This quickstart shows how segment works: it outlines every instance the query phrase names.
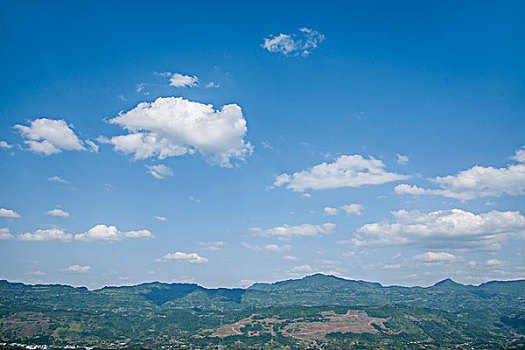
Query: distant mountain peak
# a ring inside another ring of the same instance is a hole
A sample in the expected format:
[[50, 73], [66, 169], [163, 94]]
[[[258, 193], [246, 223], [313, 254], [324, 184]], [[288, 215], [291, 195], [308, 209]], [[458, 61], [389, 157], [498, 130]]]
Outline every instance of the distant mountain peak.
[[454, 281], [450, 278], [447, 278], [443, 280], [434, 284], [434, 287], [448, 287], [465, 286], [462, 284], [458, 283]]

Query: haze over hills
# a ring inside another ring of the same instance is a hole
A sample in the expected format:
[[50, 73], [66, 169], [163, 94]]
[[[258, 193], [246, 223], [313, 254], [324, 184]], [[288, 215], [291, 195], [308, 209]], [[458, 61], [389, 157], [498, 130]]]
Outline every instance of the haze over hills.
[[[248, 288], [224, 288], [210, 289], [188, 283], [146, 283], [132, 286], [106, 287], [91, 291], [84, 287], [73, 287], [62, 285], [28, 285], [0, 280], [0, 338], [4, 341], [16, 341], [99, 346], [103, 347], [120, 341], [132, 346], [157, 347], [161, 345], [187, 343], [206, 347], [216, 343], [218, 337], [227, 343], [241, 342], [245, 346], [268, 343], [268, 335], [281, 346], [291, 343], [317, 341], [343, 347], [346, 341], [377, 346], [390, 343], [416, 341], [441, 346], [482, 339], [484, 344], [489, 341], [500, 346], [522, 344], [525, 331], [525, 280], [488, 282], [477, 286], [465, 285], [446, 279], [428, 287], [383, 286], [378, 283], [351, 280], [319, 274], [273, 283], [256, 283]], [[301, 327], [312, 330], [306, 338], [298, 331]], [[322, 325], [334, 330], [319, 333]], [[230, 324], [226, 329], [221, 324]]]

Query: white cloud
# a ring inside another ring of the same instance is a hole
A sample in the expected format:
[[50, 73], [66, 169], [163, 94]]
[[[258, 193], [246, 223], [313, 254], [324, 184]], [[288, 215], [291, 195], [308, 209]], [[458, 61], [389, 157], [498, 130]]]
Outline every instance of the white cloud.
[[54, 176], [49, 178], [48, 177], [48, 181], [52, 182], [65, 183], [71, 183], [70, 181], [66, 180], [59, 176]]
[[210, 82], [209, 82], [204, 86], [209, 89], [210, 88], [218, 88], [222, 85], [220, 83]]
[[197, 85], [199, 80], [196, 76], [191, 76], [185, 75], [178, 73], [173, 73], [170, 78], [170, 86], [179, 87], [193, 87]]
[[156, 220], [165, 222], [169, 220], [165, 217], [161, 216], [154, 216], [154, 217]]
[[289, 245], [284, 245], [280, 246], [276, 244], [268, 244], [264, 246], [252, 245], [246, 242], [242, 242], [241, 245], [246, 248], [249, 249], [256, 251], [263, 251], [280, 253], [291, 250], [291, 246]]
[[86, 232], [81, 234], [76, 234], [74, 237], [75, 240], [84, 241], [120, 241], [126, 238], [139, 238], [150, 239], [155, 237], [151, 232], [147, 230], [143, 230], [122, 232], [118, 230], [115, 226], [95, 225]]
[[284, 173], [276, 177], [273, 186], [278, 187], [286, 184], [286, 188], [294, 191], [303, 192], [307, 189], [319, 190], [322, 189], [332, 189], [344, 187], [358, 187], [366, 185], [377, 185], [409, 178], [409, 176], [386, 172], [384, 163], [380, 160], [370, 157], [368, 160], [360, 155], [356, 154], [354, 155], [343, 155], [337, 158], [335, 162], [331, 163], [324, 162], [315, 166], [308, 170], [304, 170], [290, 175]]
[[196, 253], [195, 253], [174, 252], [176, 253], [169, 253], [165, 255], [161, 258], [154, 260], [157, 262], [171, 262], [169, 261], [183, 262], [191, 264], [204, 264], [208, 263], [208, 259], [200, 256]]
[[428, 189], [421, 188], [415, 185], [402, 184], [398, 184], [394, 189], [397, 194], [404, 194], [417, 195], [430, 194], [433, 192], [430, 190], [426, 190]]
[[114, 146], [115, 150], [134, 155], [134, 159], [143, 159], [153, 157], [163, 158], [189, 154], [200, 153], [211, 163], [226, 167], [232, 167], [231, 160], [243, 160], [254, 151], [250, 143], [244, 140], [247, 130], [246, 123], [241, 108], [235, 104], [225, 105], [219, 110], [214, 110], [213, 106], [187, 100], [180, 97], [162, 97], [150, 103], [143, 102], [133, 109], [110, 120], [111, 124], [117, 124], [127, 130], [129, 134], [113, 137], [110, 141]]
[[362, 215], [363, 206], [359, 204], [347, 204], [349, 205], [344, 205], [339, 208], [345, 212], [347, 216], [356, 215]]
[[408, 163], [409, 161], [409, 160], [408, 156], [399, 154], [395, 155], [397, 156], [397, 160], [398, 164], [402, 164], [403, 165]]
[[7, 228], [0, 228], [0, 240], [13, 240], [14, 238], [14, 236], [9, 232], [11, 231]]
[[39, 276], [45, 276], [46, 274], [46, 273], [39, 270], [35, 270], [37, 271], [32, 271], [25, 273], [26, 275]]
[[90, 151], [96, 153], [99, 151], [99, 146], [97, 144], [90, 140], [86, 140], [85, 142], [88, 146]]
[[[406, 184], [401, 184], [395, 187], [395, 192], [399, 194], [424, 195], [438, 195], [461, 200], [468, 200], [478, 198], [491, 196], [516, 195], [521, 195], [525, 194], [525, 164], [521, 163], [517, 164], [512, 164], [502, 168], [475, 166], [469, 169], [462, 171], [455, 175], [451, 175], [430, 179], [430, 181], [438, 185], [440, 189], [427, 189]], [[523, 162], [525, 158], [525, 149], [518, 150], [513, 158], [519, 162]]]
[[5, 141], [0, 141], [0, 148], [9, 149], [11, 149], [13, 146], [9, 144]]
[[415, 260], [429, 263], [446, 262], [451, 262], [464, 261], [463, 257], [444, 252], [428, 252], [414, 256]]
[[75, 273], [86, 273], [90, 271], [91, 267], [87, 265], [86, 266], [82, 266], [77, 264], [78, 265], [72, 265], [66, 268], [62, 269], [61, 270], [61, 271]]
[[347, 216], [356, 215], [362, 215], [363, 206], [359, 204], [347, 204], [349, 205], [344, 205], [337, 208], [329, 207], [325, 207], [324, 210], [325, 215], [330, 216], [338, 215], [341, 211], [345, 212]]
[[511, 158], [521, 163], [525, 163], [525, 146], [523, 146], [523, 147], [516, 151], [514, 156]]
[[71, 215], [69, 213], [58, 208], [56, 208], [47, 212], [47, 215], [59, 217], [67, 218]]
[[505, 265], [505, 262], [497, 259], [490, 259], [485, 262], [485, 265], [490, 266], [498, 266]]
[[314, 30], [306, 28], [300, 28], [298, 34], [286, 34], [272, 35], [268, 38], [264, 38], [264, 42], [261, 46], [270, 52], [275, 53], [280, 53], [286, 56], [294, 56], [301, 55], [304, 57], [308, 56], [312, 50], [317, 48], [324, 40], [324, 35]]
[[331, 207], [325, 207], [323, 210], [325, 214], [325, 215], [330, 216], [334, 216], [339, 214], [339, 209]]
[[226, 243], [223, 241], [205, 242], [201, 242], [197, 242], [198, 246], [199, 245], [204, 248], [202, 249], [213, 251], [221, 249]]
[[20, 218], [21, 216], [13, 210], [2, 208], [0, 208], [0, 217], [9, 218]]
[[284, 258], [285, 260], [295, 262], [300, 261], [300, 259], [298, 257], [290, 255], [287, 255], [283, 256], [283, 260]]
[[350, 243], [356, 246], [375, 246], [414, 245], [432, 248], [462, 249], [466, 250], [473, 249], [496, 250], [501, 247], [500, 243], [511, 236], [524, 237], [525, 233], [525, 217], [516, 211], [509, 211], [505, 212], [495, 211], [480, 214], [476, 214], [458, 209], [453, 209], [423, 213], [417, 210], [409, 211], [403, 210], [392, 212], [395, 222], [383, 221], [364, 225], [355, 232], [354, 238], [348, 241], [341, 241], [337, 243]]
[[291, 270], [292, 273], [305, 273], [312, 272], [313, 270], [313, 268], [309, 265], [300, 265], [298, 266], [294, 266]]
[[16, 236], [16, 239], [22, 241], [56, 241], [71, 242], [73, 237], [72, 235], [65, 232], [61, 229], [54, 228], [50, 229], [43, 229], [45, 230], [38, 229], [33, 233], [29, 233], [29, 232]]
[[249, 230], [255, 232], [261, 236], [267, 237], [274, 236], [280, 239], [287, 239], [291, 238], [295, 236], [300, 237], [314, 237], [326, 234], [333, 232], [336, 226], [334, 223], [327, 223], [319, 225], [307, 224], [303, 224], [294, 226], [288, 225], [277, 226], [269, 229], [264, 230], [260, 228], [253, 228]]
[[53, 154], [60, 153], [64, 150], [85, 150], [83, 143], [77, 136], [69, 125], [63, 120], [54, 120], [45, 118], [41, 118], [30, 121], [30, 126], [18, 125], [13, 126], [20, 131], [22, 136], [27, 140], [23, 141], [28, 145], [30, 150], [36, 153], [40, 153], [47, 156]]
[[157, 164], [159, 165], [155, 165], [151, 166], [147, 165], [145, 166], [150, 170], [146, 173], [152, 174], [151, 175], [158, 179], [166, 179], [164, 178], [173, 176], [173, 172], [171, 168], [163, 164]]

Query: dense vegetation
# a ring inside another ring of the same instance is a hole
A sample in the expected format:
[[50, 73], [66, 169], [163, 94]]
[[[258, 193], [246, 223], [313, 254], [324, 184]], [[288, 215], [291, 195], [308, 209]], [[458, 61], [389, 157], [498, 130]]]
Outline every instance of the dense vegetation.
[[318, 274], [301, 279], [284, 281], [273, 284], [256, 284], [246, 289], [207, 289], [194, 284], [176, 284], [150, 283], [126, 287], [108, 287], [92, 291], [60, 285], [29, 285], [0, 281], [0, 342], [17, 342], [29, 344], [78, 345], [106, 348], [129, 347], [160, 348], [161, 346], [199, 348], [217, 347], [219, 343], [231, 349], [262, 348], [398, 348], [402, 349], [439, 348], [519, 348], [525, 346], [525, 281], [491, 282], [476, 286], [468, 286], [445, 280], [431, 287], [384, 287], [377, 283], [349, 280]]

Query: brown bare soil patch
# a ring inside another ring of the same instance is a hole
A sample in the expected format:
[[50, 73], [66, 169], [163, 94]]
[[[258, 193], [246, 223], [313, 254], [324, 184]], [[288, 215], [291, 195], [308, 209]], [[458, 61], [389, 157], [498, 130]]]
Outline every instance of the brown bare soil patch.
[[319, 317], [312, 319], [305, 318], [285, 319], [270, 318], [258, 319], [254, 319], [253, 315], [247, 318], [242, 319], [235, 323], [221, 326], [210, 335], [212, 337], [224, 337], [236, 335], [255, 336], [265, 333], [276, 335], [274, 329], [274, 325], [279, 325], [282, 335], [292, 337], [299, 340], [312, 341], [319, 339], [325, 338], [327, 334], [336, 332], [347, 333], [370, 333], [375, 334], [381, 331], [390, 333], [383, 323], [390, 319], [370, 317], [363, 310], [348, 310], [346, 314], [337, 314], [332, 311], [322, 312]]

